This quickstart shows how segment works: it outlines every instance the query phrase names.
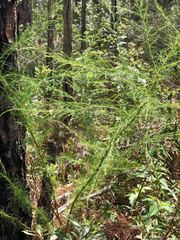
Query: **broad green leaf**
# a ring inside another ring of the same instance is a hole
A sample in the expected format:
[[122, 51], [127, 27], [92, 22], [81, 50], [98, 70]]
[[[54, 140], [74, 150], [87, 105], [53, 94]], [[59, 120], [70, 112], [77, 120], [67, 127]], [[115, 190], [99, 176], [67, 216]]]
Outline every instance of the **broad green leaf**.
[[129, 200], [132, 207], [133, 207], [137, 199], [139, 193], [138, 192], [134, 192], [129, 195]]
[[149, 217], [155, 216], [159, 211], [159, 208], [157, 202], [154, 202], [150, 207], [149, 209], [148, 216]]

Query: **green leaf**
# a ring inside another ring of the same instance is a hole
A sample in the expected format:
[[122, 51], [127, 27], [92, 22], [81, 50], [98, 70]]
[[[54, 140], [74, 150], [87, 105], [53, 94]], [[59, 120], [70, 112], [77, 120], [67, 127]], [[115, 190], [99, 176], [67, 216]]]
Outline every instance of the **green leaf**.
[[148, 216], [149, 217], [155, 216], [159, 211], [159, 208], [157, 202], [154, 202], [150, 207], [149, 209]]
[[134, 192], [129, 195], [129, 200], [132, 207], [134, 207], [134, 205], [136, 201], [138, 196], [138, 192]]
[[173, 206], [168, 203], [164, 202], [161, 201], [159, 204], [160, 209], [163, 210], [161, 209], [168, 211], [166, 212], [172, 213], [174, 210]]
[[112, 213], [111, 215], [110, 213], [110, 219], [113, 223], [114, 221], [115, 223], [116, 215]]
[[162, 178], [159, 180], [161, 184], [161, 188], [165, 190], [170, 190], [167, 183], [166, 179]]

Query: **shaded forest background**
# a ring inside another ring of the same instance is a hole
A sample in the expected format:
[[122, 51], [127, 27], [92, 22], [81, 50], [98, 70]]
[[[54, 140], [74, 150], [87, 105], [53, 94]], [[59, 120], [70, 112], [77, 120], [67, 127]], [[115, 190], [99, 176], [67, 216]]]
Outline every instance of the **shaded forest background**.
[[180, 171], [179, 142], [180, 100], [179, 63], [180, 42], [179, 27], [179, 0], [173, 0], [100, 0], [20, 0], [0, 0], [0, 240], [51, 239], [76, 240], [111, 240], [115, 239], [126, 240], [140, 239], [145, 240], [179, 240], [179, 185]]

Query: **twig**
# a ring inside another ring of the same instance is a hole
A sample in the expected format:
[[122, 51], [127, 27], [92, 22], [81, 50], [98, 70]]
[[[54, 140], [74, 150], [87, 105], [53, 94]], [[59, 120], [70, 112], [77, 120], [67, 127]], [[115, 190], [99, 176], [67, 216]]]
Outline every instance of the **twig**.
[[62, 222], [60, 218], [58, 209], [58, 205], [56, 201], [55, 196], [53, 196], [54, 208], [53, 206], [51, 207], [53, 212], [58, 220], [59, 224], [60, 227], [62, 224]]
[[60, 202], [61, 201], [65, 199], [66, 199], [72, 195], [72, 192], [68, 191], [69, 192], [66, 192], [57, 198], [56, 201]]
[[[87, 199], [87, 201], [91, 199], [95, 198], [109, 191], [110, 189], [111, 191], [112, 186], [108, 186], [110, 187], [106, 187], [101, 190], [98, 192], [93, 193], [87, 196], [80, 199], [82, 201], [86, 201]], [[63, 205], [59, 208], [58, 209], [58, 213], [60, 214], [64, 211], [70, 206], [71, 202], [67, 203]]]
[[108, 186], [110, 187], [105, 187], [101, 190], [97, 192], [91, 194], [83, 198], [81, 198], [81, 201], [93, 199], [91, 198], [95, 198], [109, 191], [110, 189], [111, 191], [112, 186]]
[[63, 205], [59, 208], [58, 209], [58, 213], [60, 214], [68, 208], [71, 203], [70, 201], [69, 203], [67, 203]]

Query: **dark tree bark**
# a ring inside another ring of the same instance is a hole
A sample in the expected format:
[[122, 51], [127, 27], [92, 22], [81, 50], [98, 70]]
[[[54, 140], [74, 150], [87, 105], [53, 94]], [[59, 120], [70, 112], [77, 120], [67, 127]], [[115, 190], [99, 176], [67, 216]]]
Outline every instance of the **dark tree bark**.
[[[72, 5], [71, 0], [63, 0], [63, 32], [64, 36], [63, 43], [63, 50], [65, 57], [69, 58], [71, 56], [72, 52]], [[72, 96], [73, 94], [72, 79], [67, 77], [64, 79], [63, 86], [63, 91], [64, 91], [66, 96], [65, 96], [64, 100], [67, 101], [71, 99], [66, 95]], [[66, 64], [65, 68], [67, 71], [70, 67], [71, 66], [67, 65]]]
[[[48, 224], [53, 218], [53, 211], [51, 203], [52, 199], [54, 193], [52, 185], [50, 178], [48, 174], [45, 169], [43, 174], [42, 181], [41, 192], [40, 197], [38, 201], [38, 209], [39, 207], [41, 208], [45, 211], [47, 218], [48, 216], [47, 222], [45, 219], [45, 221], [40, 218], [37, 219], [37, 223], [43, 225], [43, 227], [48, 229]], [[50, 239], [50, 237], [45, 235], [44, 240], [46, 240]]]
[[117, 21], [117, 0], [111, 0], [111, 26], [114, 31], [118, 30], [117, 29], [116, 25]]
[[[17, 34], [17, 26], [15, 21], [16, 15], [14, 1], [9, 2], [8, 0], [1, 0], [0, 5], [0, 53], [2, 54], [3, 52], [14, 39], [16, 34]], [[15, 54], [11, 54], [7, 56], [6, 57], [6, 61], [2, 60], [2, 64], [1, 69], [3, 69], [4, 72], [8, 72], [12, 70], [14, 68], [15, 64], [15, 58], [16, 58]]]
[[[26, 187], [26, 175], [25, 154], [25, 150], [23, 145], [23, 141], [25, 133], [24, 128], [17, 122], [18, 118], [17, 114], [12, 114], [9, 110], [14, 106], [12, 104], [6, 96], [4, 89], [3, 83], [0, 83], [0, 152], [0, 173], [2, 174], [0, 177], [0, 208], [8, 214], [18, 218], [20, 222], [30, 227], [31, 221], [31, 209], [24, 210], [14, 198], [13, 200], [13, 194], [12, 190], [9, 185], [8, 181], [3, 176], [3, 174], [7, 175], [13, 182], [20, 184], [24, 187]], [[15, 38], [17, 31], [16, 12], [15, 1], [1, 0], [0, 5], [0, 55], [4, 52]], [[0, 216], [0, 239], [5, 240], [22, 240], [29, 239], [22, 231], [21, 227], [17, 226], [14, 228], [12, 224], [8, 223]], [[4, 61], [1, 65], [1, 74], [5, 74], [11, 72], [16, 65], [16, 57], [14, 52], [4, 58]]]
[[52, 12], [53, 0], [48, 0], [47, 8], [48, 14], [48, 20], [49, 24], [48, 22], [47, 38], [47, 53], [48, 55], [46, 61], [47, 66], [51, 69], [53, 69], [53, 59], [50, 55], [54, 49], [54, 39], [55, 25], [53, 21], [54, 20], [52, 14]]
[[82, 0], [74, 0], [75, 6], [78, 6], [78, 2]]
[[86, 16], [87, 12], [86, 14], [87, 10], [87, 0], [82, 0], [81, 7], [81, 52], [83, 52], [86, 48], [86, 42], [84, 38], [86, 37], [84, 35], [86, 31]]
[[72, 11], [71, 0], [64, 0], [63, 3], [63, 32], [64, 36], [63, 47], [63, 51], [65, 55], [65, 56], [70, 57], [72, 52]]
[[21, 0], [19, 4], [18, 3], [17, 12], [17, 22], [18, 30], [21, 25], [22, 25], [22, 30], [23, 30], [27, 27], [28, 23], [30, 26], [32, 23], [32, 0]]

